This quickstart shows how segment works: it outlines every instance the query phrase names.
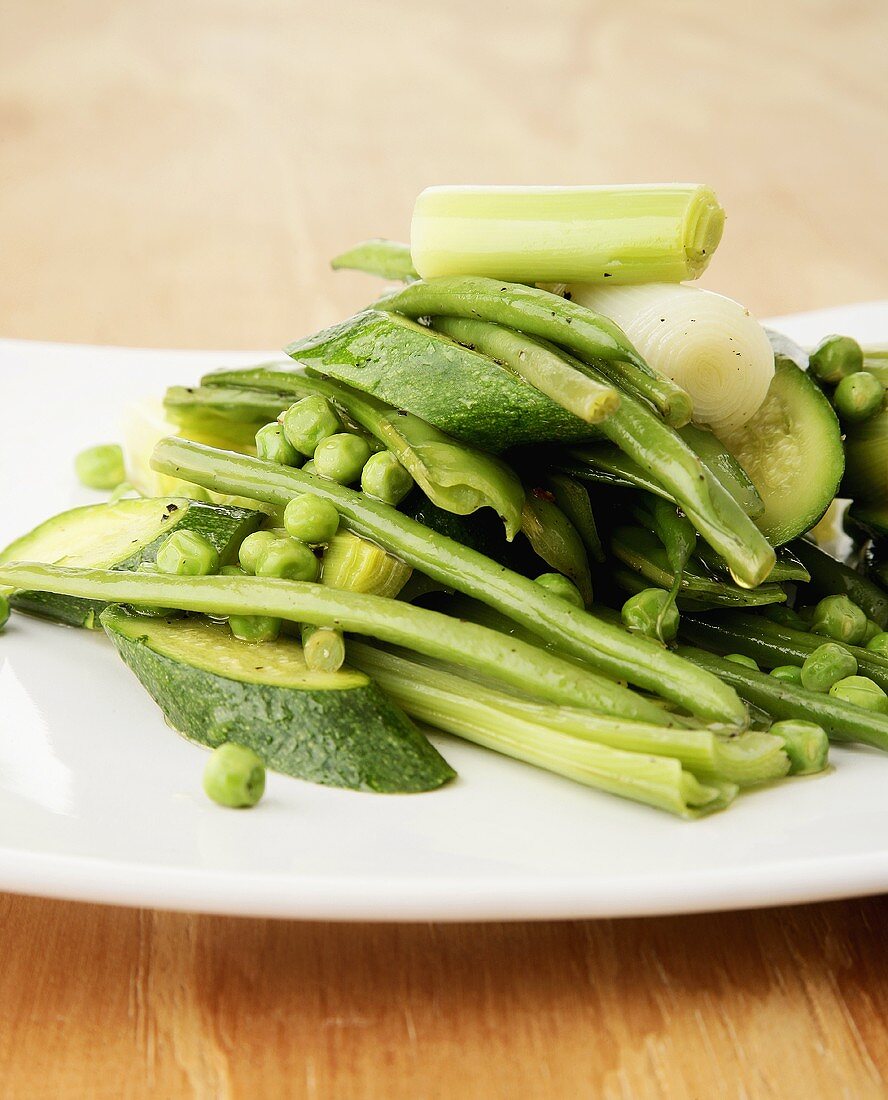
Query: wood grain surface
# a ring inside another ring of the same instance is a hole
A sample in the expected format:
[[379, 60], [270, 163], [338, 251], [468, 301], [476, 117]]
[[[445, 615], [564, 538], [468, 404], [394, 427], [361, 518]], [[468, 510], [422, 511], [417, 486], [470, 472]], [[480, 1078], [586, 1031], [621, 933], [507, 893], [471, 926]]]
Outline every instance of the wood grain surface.
[[[728, 232], [705, 282], [769, 314], [888, 295], [887, 6], [879, 0], [597, 3], [586, 0], [326, 0], [324, 4], [279, 0], [5, 0], [0, 13], [0, 336], [160, 346], [275, 347], [361, 305], [374, 289], [361, 275], [331, 275], [326, 258], [364, 235], [406, 236], [414, 193], [429, 182], [703, 180], [715, 186], [729, 212]], [[182, 916], [0, 897], [0, 1095], [6, 1097], [319, 1097], [323, 1098], [574, 1097], [882, 1097], [888, 1095], [886, 902], [878, 899], [761, 912], [650, 920], [472, 926], [332, 926]]]

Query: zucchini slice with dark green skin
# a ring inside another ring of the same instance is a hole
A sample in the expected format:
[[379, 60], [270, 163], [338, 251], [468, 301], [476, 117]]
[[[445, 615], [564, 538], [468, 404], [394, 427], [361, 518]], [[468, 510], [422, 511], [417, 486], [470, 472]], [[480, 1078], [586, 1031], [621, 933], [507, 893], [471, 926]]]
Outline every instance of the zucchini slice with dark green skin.
[[231, 740], [254, 750], [271, 769], [315, 783], [364, 791], [407, 793], [436, 789], [456, 774], [412, 722], [365, 674], [345, 667], [337, 672], [312, 672], [306, 666], [301, 647], [291, 639], [253, 645], [234, 639], [227, 627], [199, 617], [145, 619], [112, 605], [102, 613], [101, 623], [123, 659], [162, 710], [167, 722], [189, 739], [212, 748]]
[[[188, 530], [203, 536], [215, 547], [222, 565], [235, 561], [241, 541], [260, 526], [265, 517], [264, 513], [248, 509], [197, 502], [181, 497], [126, 499], [113, 504], [103, 503], [77, 508], [52, 517], [12, 543], [0, 553], [0, 562], [25, 561], [71, 566], [133, 570], [141, 563], [154, 561], [158, 549], [173, 530]], [[18, 610], [78, 627], [98, 628], [97, 617], [105, 605], [94, 601], [45, 593], [19, 591], [10, 594], [10, 604]]]
[[828, 400], [812, 379], [791, 360], [778, 356], [774, 375], [765, 402], [749, 422], [737, 431], [723, 436], [721, 441], [749, 475], [765, 505], [764, 512], [754, 520], [774, 547], [782, 545], [811, 529], [823, 515], [836, 495], [844, 471], [845, 459], [839, 422]]
[[322, 374], [341, 381], [422, 418], [457, 439], [497, 452], [522, 444], [555, 440], [568, 443], [597, 437], [594, 428], [568, 412], [494, 360], [399, 314], [369, 309], [329, 329], [291, 345], [286, 350], [291, 357]]

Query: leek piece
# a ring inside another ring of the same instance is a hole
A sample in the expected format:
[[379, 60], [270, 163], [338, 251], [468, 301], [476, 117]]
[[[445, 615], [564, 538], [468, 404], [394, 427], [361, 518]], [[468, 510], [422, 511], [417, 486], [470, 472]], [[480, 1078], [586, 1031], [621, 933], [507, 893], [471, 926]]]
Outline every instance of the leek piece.
[[520, 187], [442, 186], [425, 189], [416, 200], [411, 229], [411, 251], [415, 269], [425, 278], [454, 275], [477, 275], [517, 282], [607, 282], [611, 283], [674, 282], [697, 278], [706, 267], [721, 238], [725, 214], [709, 187], [689, 184], [576, 187]]
[[335, 270], [354, 270], [379, 276], [389, 280], [409, 282], [419, 278], [411, 259], [409, 246], [398, 242], [378, 238], [364, 241], [335, 257], [331, 262], [331, 268]]
[[329, 587], [390, 598], [396, 598], [412, 573], [411, 567], [376, 544], [349, 531], [340, 531], [332, 538], [327, 546], [322, 559], [321, 582]]
[[565, 288], [571, 299], [611, 319], [620, 326], [651, 368], [676, 382], [692, 398], [694, 423], [709, 425], [716, 433], [736, 430], [749, 421], [765, 401], [774, 371], [774, 354], [764, 329], [741, 304], [724, 296], [694, 287], [659, 283], [641, 286], [602, 286], [571, 283]]

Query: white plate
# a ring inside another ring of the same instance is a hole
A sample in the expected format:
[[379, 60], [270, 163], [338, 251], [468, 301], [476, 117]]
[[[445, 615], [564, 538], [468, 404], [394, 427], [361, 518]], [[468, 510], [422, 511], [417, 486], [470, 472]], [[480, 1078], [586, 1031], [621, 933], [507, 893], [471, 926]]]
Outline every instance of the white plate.
[[[449, 738], [437, 742], [460, 774], [453, 786], [426, 795], [380, 796], [327, 789], [272, 775], [264, 803], [248, 813], [214, 807], [200, 791], [205, 754], [167, 729], [157, 708], [99, 634], [70, 631], [15, 615], [0, 642], [0, 889], [48, 896], [196, 911], [303, 918], [407, 920], [564, 918], [668, 913], [800, 902], [888, 890], [888, 757], [866, 750], [833, 750], [834, 773], [743, 795], [728, 812], [689, 823], [587, 789]], [[0, 542], [4, 543], [56, 511], [94, 498], [76, 485], [70, 459], [80, 447], [115, 436], [122, 407], [135, 396], [194, 379], [209, 366], [256, 362], [260, 355], [130, 350], [0, 341], [4, 417], [0, 441]], [[849, 307], [777, 321], [775, 326], [806, 343], [834, 330], [888, 343], [888, 303]]]

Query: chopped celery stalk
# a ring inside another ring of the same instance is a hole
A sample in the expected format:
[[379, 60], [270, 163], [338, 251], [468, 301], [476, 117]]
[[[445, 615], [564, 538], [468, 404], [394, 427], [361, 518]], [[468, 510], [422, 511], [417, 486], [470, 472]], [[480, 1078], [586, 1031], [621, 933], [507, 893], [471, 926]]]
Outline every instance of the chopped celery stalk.
[[511, 370], [575, 416], [591, 424], [604, 419], [618, 407], [620, 398], [616, 390], [576, 370], [561, 357], [543, 345], [503, 326], [472, 318], [436, 317], [432, 319], [433, 327], [463, 345], [489, 356]]
[[496, 697], [492, 702], [484, 698], [483, 689], [444, 673], [425, 674], [420, 681], [410, 679], [414, 674], [411, 662], [404, 662], [397, 673], [383, 671], [374, 656], [367, 655], [359, 662], [374, 669], [373, 676], [412, 717], [487, 748], [593, 787], [689, 818], [725, 807], [737, 793], [737, 786], [727, 781], [701, 782], [675, 758], [614, 748], [599, 741], [573, 736], [535, 720], [536, 716], [527, 713], [523, 716], [500, 711]]
[[608, 718], [573, 708], [555, 706], [520, 697], [460, 675], [459, 670], [436, 661], [356, 641], [349, 646], [350, 663], [372, 677], [408, 713], [436, 725], [433, 719], [417, 711], [433, 699], [440, 715], [452, 699], [461, 707], [475, 704], [501, 716], [501, 725], [511, 730], [513, 718], [561, 734], [626, 751], [672, 757], [703, 781], [730, 782], [745, 787], [785, 776], [790, 766], [780, 739], [754, 730], [726, 740], [708, 729], [682, 729]]
[[[654, 703], [607, 678], [546, 651], [488, 629], [399, 601], [366, 594], [337, 590], [312, 582], [293, 581], [277, 578], [224, 576], [194, 577], [66, 568], [24, 563], [0, 565], [0, 584], [136, 606], [163, 606], [217, 616], [268, 616], [292, 622], [336, 626], [345, 632], [369, 634], [386, 641], [473, 668], [524, 691], [530, 684], [537, 696], [547, 700], [643, 720], [663, 721], [664, 711]], [[558, 597], [549, 597], [562, 613], [576, 611]]]
[[411, 227], [411, 250], [414, 266], [423, 278], [453, 275], [477, 275], [518, 282], [569, 281], [621, 283], [674, 282], [697, 278], [705, 269], [722, 236], [724, 212], [710, 188], [691, 184], [655, 184], [649, 185], [554, 187], [443, 186], [426, 188], [416, 200]]
[[483, 554], [433, 531], [391, 507], [309, 473], [210, 448], [171, 437], [158, 444], [152, 462], [159, 471], [178, 470], [194, 480], [220, 488], [233, 485], [281, 508], [293, 497], [309, 491], [336, 504], [343, 527], [374, 541], [444, 586], [453, 587], [488, 604], [609, 675], [657, 693], [697, 715], [736, 729], [745, 728], [748, 714], [735, 695], [713, 677], [695, 678], [687, 662], [676, 661], [673, 655], [655, 643], [631, 636], [619, 627], [573, 607], [527, 578], [499, 565]]
[[392, 598], [397, 596], [412, 573], [411, 567], [376, 544], [347, 531], [341, 531], [330, 540], [322, 560], [322, 583], [334, 588]]
[[409, 245], [381, 238], [367, 240], [336, 256], [331, 262], [331, 268], [335, 270], [354, 270], [379, 276], [385, 279], [408, 282], [420, 278], [413, 265]]

